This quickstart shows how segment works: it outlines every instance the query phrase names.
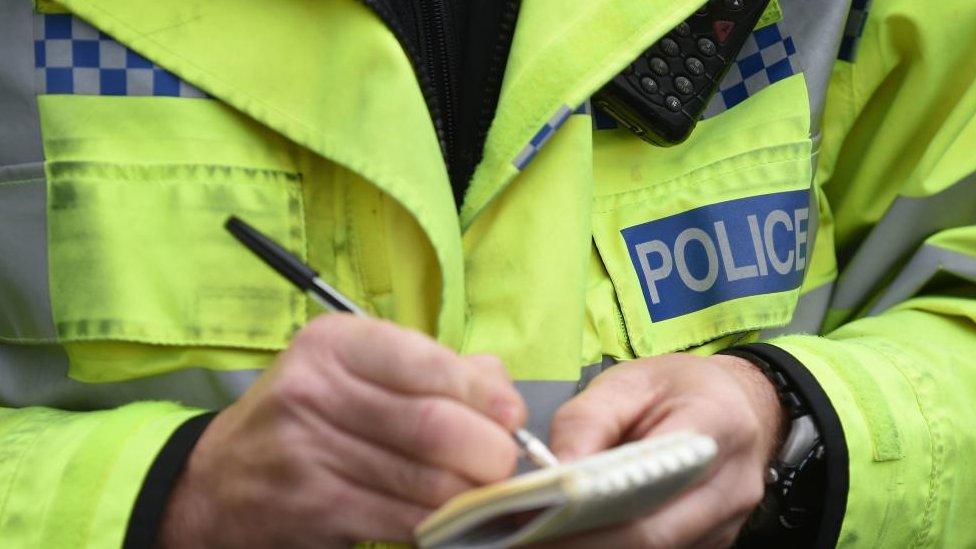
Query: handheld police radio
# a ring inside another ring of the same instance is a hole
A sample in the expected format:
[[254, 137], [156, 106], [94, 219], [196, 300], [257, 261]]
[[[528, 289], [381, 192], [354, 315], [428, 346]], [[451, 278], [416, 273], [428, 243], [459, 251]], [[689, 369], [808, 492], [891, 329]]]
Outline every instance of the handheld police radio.
[[595, 94], [594, 103], [637, 136], [655, 145], [670, 146], [680, 143], [689, 136], [719, 85], [771, 0], [709, 0], [707, 4], [648, 49]]

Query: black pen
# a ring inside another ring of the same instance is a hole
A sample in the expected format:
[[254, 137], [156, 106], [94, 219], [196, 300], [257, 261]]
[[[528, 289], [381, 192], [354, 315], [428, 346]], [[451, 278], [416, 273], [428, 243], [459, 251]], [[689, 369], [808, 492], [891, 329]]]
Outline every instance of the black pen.
[[[225, 228], [244, 245], [267, 264], [327, 310], [335, 312], [345, 312], [364, 317], [368, 316], [363, 310], [333, 287], [321, 279], [316, 271], [261, 232], [235, 216], [230, 216], [225, 224]], [[529, 458], [539, 467], [547, 467], [559, 464], [558, 460], [543, 442], [526, 429], [517, 429], [514, 433], [514, 438]]]

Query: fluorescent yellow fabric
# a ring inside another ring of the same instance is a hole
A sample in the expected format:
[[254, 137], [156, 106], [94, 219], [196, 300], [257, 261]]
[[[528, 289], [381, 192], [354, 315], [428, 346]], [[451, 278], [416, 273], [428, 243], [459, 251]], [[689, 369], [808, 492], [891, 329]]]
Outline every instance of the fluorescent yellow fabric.
[[[830, 282], [836, 271], [834, 251], [854, 249], [896, 196], [926, 196], [975, 171], [971, 45], [975, 16], [965, 0], [926, 4], [903, 0], [875, 0], [857, 65], [839, 64], [830, 91], [817, 179], [819, 232], [802, 289], [738, 299], [665, 322], [650, 323], [618, 232], [625, 227], [715, 202], [809, 187], [812, 151], [804, 77], [797, 76], [771, 86], [738, 107], [705, 122], [687, 143], [669, 150], [653, 149], [622, 130], [590, 134], [586, 116], [573, 115], [522, 173], [511, 161], [559, 108], [574, 108], [656, 38], [698, 7], [693, 0], [541, 1], [524, 3], [497, 114], [460, 217], [456, 212], [432, 125], [409, 63], [392, 35], [363, 4], [352, 0], [321, 2], [69, 0], [63, 4], [109, 34], [214, 96], [214, 100], [48, 97], [41, 100], [52, 199], [52, 300], [75, 377], [88, 381], [131, 378], [196, 365], [219, 369], [261, 367], [312, 309], [294, 300], [287, 286], [228, 239], [206, 250], [189, 241], [220, 236], [222, 216], [249, 205], [247, 218], [302, 253], [341, 289], [376, 314], [430, 332], [451, 348], [499, 353], [519, 380], [575, 380], [581, 366], [601, 358], [645, 356], [705, 343], [693, 352], [711, 352], [788, 321], [799, 293]], [[972, 545], [962, 518], [973, 513], [965, 477], [970, 455], [974, 373], [957, 356], [973, 356], [973, 288], [958, 282], [873, 319], [856, 321], [823, 339], [794, 336], [773, 340], [805, 362], [824, 385], [843, 422], [851, 454], [851, 496], [842, 539], [845, 543], [902, 545], [939, 540]], [[0, 447], [14, 457], [0, 460], [0, 488], [16, 506], [0, 508], [0, 536], [17, 544], [117, 546], [138, 484], [154, 452], [177, 423], [196, 412], [167, 404], [142, 404], [109, 412], [73, 414], [37, 409], [5, 411], [0, 419]], [[235, 333], [193, 332], [196, 316], [173, 309], [204, 283], [233, 295], [228, 306], [199, 309], [213, 323], [238, 327]], [[181, 236], [138, 261], [189, 260], [192, 266], [177, 274], [154, 272], [126, 259], [151, 230]], [[90, 302], [71, 270], [80, 260], [126, 293]], [[98, 257], [79, 258], [68, 241], [96, 217], [107, 225], [84, 241], [104, 243]], [[283, 306], [258, 306], [231, 291], [245, 279]], [[972, 233], [964, 230], [930, 241], [973, 254]], [[99, 311], [128, 324], [82, 334], [80, 320], [100, 320]], [[56, 513], [18, 512], [35, 493], [43, 493]], [[73, 195], [85, 199], [83, 215], [56, 208]], [[142, 314], [167, 323], [133, 336]], [[167, 205], [213, 204], [214, 210], [163, 209]], [[130, 190], [133, 212], [112, 206]], [[86, 448], [69, 469], [73, 445]], [[108, 484], [77, 484], [74, 480], [104, 478]], [[229, 266], [232, 272], [217, 275], [211, 262]], [[59, 515], [70, 516], [68, 528], [57, 529]], [[115, 462], [125, 474], [104, 473]]]
[[594, 170], [598, 181], [593, 216], [593, 234], [601, 257], [613, 281], [630, 345], [637, 356], [650, 356], [698, 345], [723, 335], [788, 323], [800, 290], [744, 297], [718, 303], [708, 308], [662, 322], [651, 322], [621, 229], [703, 206], [751, 196], [809, 189], [811, 176], [808, 102], [802, 75], [772, 85], [752, 100], [717, 119], [705, 121], [688, 142], [673, 148], [650, 148], [624, 130], [598, 133]]
[[[975, 545], [976, 477], [972, 474], [976, 449], [976, 366], [976, 292], [971, 278], [944, 273], [921, 290], [924, 296], [909, 300], [875, 317], [855, 320], [822, 337], [792, 336], [771, 340], [804, 362], [826, 390], [843, 423], [850, 459], [850, 486], [840, 545], [883, 547], [967, 547]], [[976, 180], [966, 178], [976, 172], [976, 63], [969, 52], [976, 46], [976, 5], [966, 0], [931, 3], [906, 0], [877, 0], [871, 4], [871, 14], [854, 64], [838, 63], [828, 97], [819, 177], [835, 215], [837, 248], [853, 251], [898, 196], [920, 199], [957, 184], [970, 186], [969, 200], [976, 199]], [[924, 243], [971, 257], [976, 266], [976, 229], [971, 218], [963, 226], [927, 236]], [[827, 325], [835, 325], [848, 319], [852, 311], [834, 310]], [[945, 216], [958, 203], [930, 212], [930, 216]]]
[[[970, 547], [976, 540], [971, 520], [976, 510], [973, 470], [976, 441], [972, 435], [976, 417], [973, 402], [976, 386], [970, 360], [976, 351], [976, 334], [971, 317], [939, 316], [915, 310], [902, 310], [852, 323], [824, 338], [792, 336], [772, 341], [802, 361], [821, 383], [841, 417], [850, 458], [850, 480], [846, 515], [840, 540], [840, 546], [919, 546]], [[942, 301], [944, 314], [959, 308], [960, 302]], [[933, 310], [935, 304], [921, 301], [917, 305]], [[963, 308], [973, 310], [970, 301]]]
[[[60, 342], [68, 344], [72, 377], [94, 383], [152, 375], [194, 364], [183, 347], [198, 346], [271, 351], [281, 349], [306, 318], [305, 299], [282, 282], [279, 276], [263, 266], [221, 227], [229, 214], [241, 215], [303, 257], [306, 247], [300, 176], [285, 148], [245, 119], [211, 101], [148, 98], [77, 96], [44, 96], [40, 101], [48, 186], [48, 247], [52, 311]], [[269, 354], [235, 350], [211, 367], [234, 369], [266, 364]], [[151, 344], [143, 347], [103, 345], [105, 341]]]
[[170, 403], [139, 403], [110, 411], [73, 413], [39, 408], [0, 411], [0, 519], [0, 543], [5, 547], [117, 547], [121, 545], [131, 508], [146, 472], [166, 438], [174, 429], [199, 412]]
[[409, 209], [433, 244], [442, 282], [438, 328], [440, 340], [457, 346], [463, 327], [462, 277], [458, 223], [446, 174], [432, 124], [411, 66], [394, 37], [361, 2], [348, 1], [310, 3], [294, 0], [271, 3], [242, 3], [226, 0], [201, 3], [189, 0], [160, 3], [136, 3], [118, 0], [74, 1], [62, 3], [121, 41], [204, 90], [297, 143], [368, 180]]
[[698, 7], [698, 1], [650, 0], [619, 0], [607, 2], [551, 0], [537, 0], [522, 4], [496, 114], [485, 143], [483, 160], [476, 169], [461, 212], [461, 223], [465, 228], [518, 174], [511, 162], [539, 129], [562, 106], [576, 107], [635, 58], [652, 41], [674, 27]]
[[591, 245], [590, 218], [592, 169], [587, 157], [574, 153], [591, 148], [591, 124], [589, 116], [577, 116], [571, 118], [521, 176], [518, 184], [506, 189], [505, 195], [477, 218], [464, 237], [469, 292], [468, 297], [469, 316], [464, 345], [465, 351], [494, 353], [504, 358], [515, 379], [578, 380], [584, 317], [584, 304], [580, 297], [584, 295], [586, 264]]

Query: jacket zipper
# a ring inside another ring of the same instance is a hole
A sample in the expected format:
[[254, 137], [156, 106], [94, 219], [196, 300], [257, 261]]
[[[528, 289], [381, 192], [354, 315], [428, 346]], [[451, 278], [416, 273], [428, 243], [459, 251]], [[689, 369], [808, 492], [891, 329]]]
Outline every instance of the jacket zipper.
[[404, 23], [394, 9], [388, 4], [388, 0], [362, 0], [365, 5], [374, 11], [393, 33], [397, 38], [412, 64], [431, 117], [442, 153], [446, 163], [447, 155], [446, 136], [436, 89], [431, 79], [430, 69], [420, 60], [424, 59], [414, 43], [409, 37], [413, 35], [407, 33]]
[[498, 39], [495, 43], [488, 67], [488, 73], [482, 95], [482, 103], [478, 123], [479, 141], [483, 147], [500, 98], [500, 88], [508, 58], [518, 16], [520, 0], [505, 0], [505, 5], [501, 16], [502, 20], [499, 30]]
[[434, 80], [432, 93], [437, 96], [440, 120], [443, 134], [442, 149], [446, 164], [450, 167], [455, 161], [456, 140], [457, 86], [455, 80], [460, 66], [456, 59], [458, 53], [451, 42], [450, 14], [444, 0], [421, 0], [421, 17], [418, 23], [421, 37], [425, 42], [427, 56], [425, 60], [428, 73]]
[[463, 79], [459, 38], [455, 32], [455, 23], [449, 0], [411, 0], [412, 9], [398, 3], [405, 0], [362, 0], [365, 5], [373, 10], [395, 35], [412, 63], [438, 138], [444, 162], [451, 179], [456, 201], [459, 207], [465, 188], [473, 170], [473, 165], [480, 159], [486, 136], [492, 122], [517, 18], [520, 0], [505, 0], [501, 24], [486, 70], [486, 76], [476, 117], [464, 123], [473, 124], [477, 137], [474, 144], [463, 146], [479, 150], [459, 150], [458, 126], [461, 115], [461, 87], [459, 79]]

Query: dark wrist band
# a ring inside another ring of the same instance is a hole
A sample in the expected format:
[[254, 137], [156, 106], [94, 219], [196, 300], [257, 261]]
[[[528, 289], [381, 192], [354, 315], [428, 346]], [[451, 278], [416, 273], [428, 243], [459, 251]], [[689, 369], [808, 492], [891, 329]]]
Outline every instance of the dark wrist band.
[[788, 546], [793, 547], [832, 547], [836, 545], [845, 511], [848, 480], [846, 443], [839, 419], [829, 399], [814, 376], [793, 356], [779, 347], [764, 343], [755, 343], [728, 349], [722, 353], [746, 359], [755, 365], [776, 388], [786, 412], [791, 419], [790, 431], [768, 477], [766, 496], [743, 530], [736, 547]]
[[146, 475], [131, 514], [123, 544], [123, 548], [145, 548], [154, 546], [158, 531], [173, 487], [193, 449], [202, 434], [217, 413], [213, 412], [196, 416], [188, 420], [175, 430], [158, 454]]

